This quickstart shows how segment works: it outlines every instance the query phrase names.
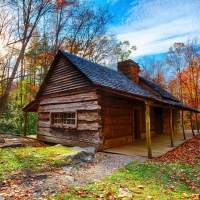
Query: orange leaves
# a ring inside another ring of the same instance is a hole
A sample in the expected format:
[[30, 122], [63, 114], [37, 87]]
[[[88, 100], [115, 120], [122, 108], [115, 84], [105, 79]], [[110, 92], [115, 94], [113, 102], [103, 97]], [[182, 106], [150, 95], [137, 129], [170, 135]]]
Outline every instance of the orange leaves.
[[76, 2], [72, 1], [62, 0], [56, 0], [56, 5], [57, 7], [56, 10], [57, 13], [59, 9], [65, 6], [76, 5]]
[[65, 6], [74, 5], [77, 3], [74, 1], [60, 0], [56, 0], [57, 7], [58, 6]]
[[31, 88], [29, 89], [36, 91], [38, 91], [39, 87], [38, 85], [33, 85], [29, 87]]
[[78, 190], [74, 192], [75, 194], [81, 197], [89, 197], [92, 193], [93, 195], [93, 192], [85, 190]]
[[[198, 136], [194, 138], [170, 152], [166, 154], [159, 158], [155, 159], [156, 162], [163, 162], [165, 167], [166, 166], [170, 166], [170, 173], [167, 173], [168, 169], [166, 168], [161, 169], [162, 173], [165, 174], [165, 173], [169, 174], [172, 183], [177, 183], [181, 184], [186, 185], [189, 190], [193, 193], [194, 191], [194, 193], [198, 192], [200, 172], [197, 166], [199, 166], [200, 162], [200, 135], [198, 135]], [[191, 195], [184, 193], [181, 195], [183, 199], [184, 198], [198, 199], [199, 195], [199, 194], [195, 195]], [[172, 191], [176, 191], [176, 187], [173, 186], [175, 185], [165, 185], [165, 188], [170, 190]]]
[[183, 70], [178, 73], [177, 74], [176, 78], [170, 81], [170, 88], [174, 88], [170, 91], [172, 91], [173, 95], [178, 97], [179, 99], [183, 100], [183, 102], [190, 106], [198, 108], [198, 103], [200, 100], [199, 94], [200, 90], [200, 84], [199, 86], [200, 78], [200, 67], [198, 64], [200, 60], [199, 59], [197, 55], [196, 57], [192, 63], [187, 68]]
[[180, 146], [173, 151], [167, 153], [159, 158], [158, 158], [154, 160], [160, 162], [164, 162], [168, 161], [170, 162], [179, 161], [185, 163], [186, 163], [189, 165], [195, 165], [199, 163], [200, 163], [199, 154], [200, 156], [200, 135], [197, 136], [184, 144]]
[[172, 71], [175, 75], [176, 77], [171, 80], [170, 83], [172, 94], [180, 99], [186, 104], [190, 106], [198, 109], [199, 105], [198, 106], [200, 99], [199, 95], [200, 89], [200, 60], [197, 49], [196, 48], [196, 40], [195, 37], [192, 41], [186, 44], [182, 43], [174, 43], [174, 45], [169, 49], [169, 53], [167, 56], [166, 61]]

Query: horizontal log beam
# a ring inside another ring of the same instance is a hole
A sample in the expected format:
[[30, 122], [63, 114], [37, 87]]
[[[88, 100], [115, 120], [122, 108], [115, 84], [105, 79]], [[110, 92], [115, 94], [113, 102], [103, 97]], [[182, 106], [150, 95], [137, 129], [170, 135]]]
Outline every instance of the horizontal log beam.
[[103, 149], [107, 149], [112, 147], [126, 144], [131, 143], [133, 140], [132, 135], [128, 135], [130, 136], [117, 137], [110, 139], [106, 139], [103, 145]]
[[45, 99], [43, 99], [40, 101], [40, 105], [52, 104], [67, 103], [79, 102], [93, 100], [97, 100], [99, 96], [99, 95], [96, 94], [96, 91], [89, 91], [91, 92], [86, 92], [77, 94], [73, 94], [65, 96], [57, 97], [53, 97]]
[[99, 106], [97, 101], [90, 101], [86, 102], [78, 102], [68, 103], [62, 104], [50, 105], [39, 106], [38, 112], [68, 112], [80, 110], [91, 110], [100, 109], [101, 107]]
[[63, 138], [67, 140], [83, 141], [87, 142], [98, 143], [101, 141], [100, 137], [100, 131], [94, 131], [90, 130], [88, 131], [82, 130], [84, 131], [76, 130], [68, 130], [64, 129], [48, 128], [39, 127], [39, 130], [37, 134], [40, 135], [51, 137], [59, 138]]
[[80, 141], [68, 140], [64, 138], [52, 137], [50, 137], [38, 134], [37, 137], [38, 140], [48, 142], [59, 144], [70, 146], [75, 146], [86, 147], [90, 146], [95, 148], [97, 150], [101, 150], [102, 148], [102, 144], [101, 142], [97, 143], [87, 142]]

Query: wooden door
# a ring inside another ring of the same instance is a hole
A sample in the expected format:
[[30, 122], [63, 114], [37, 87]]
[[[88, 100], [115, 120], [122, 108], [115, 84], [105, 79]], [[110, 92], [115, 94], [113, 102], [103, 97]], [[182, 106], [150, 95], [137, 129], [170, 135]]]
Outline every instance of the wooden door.
[[163, 119], [162, 112], [162, 108], [156, 107], [154, 108], [155, 118], [155, 130], [156, 134], [162, 134], [163, 132]]
[[140, 109], [133, 109], [133, 139], [140, 139], [140, 120], [141, 116], [140, 118], [141, 113]]

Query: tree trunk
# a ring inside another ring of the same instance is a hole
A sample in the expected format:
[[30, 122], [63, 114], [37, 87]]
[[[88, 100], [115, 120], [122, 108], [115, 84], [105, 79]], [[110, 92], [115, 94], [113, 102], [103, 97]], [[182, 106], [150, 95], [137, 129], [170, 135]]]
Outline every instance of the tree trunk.
[[8, 80], [6, 88], [4, 93], [1, 99], [0, 100], [0, 118], [6, 110], [6, 109], [8, 102], [9, 93], [11, 89], [12, 84], [16, 74], [17, 70], [19, 66], [20, 61], [22, 58], [23, 57], [26, 46], [27, 43], [23, 45], [20, 52], [18, 57], [14, 66], [13, 71], [10, 78]]

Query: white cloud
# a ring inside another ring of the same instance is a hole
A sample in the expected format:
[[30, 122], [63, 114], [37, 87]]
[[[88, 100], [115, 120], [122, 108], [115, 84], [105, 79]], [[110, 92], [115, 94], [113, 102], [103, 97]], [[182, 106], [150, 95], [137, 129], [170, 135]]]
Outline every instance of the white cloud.
[[115, 30], [118, 36], [118, 39], [122, 41], [129, 40], [132, 45], [137, 45], [137, 51], [133, 52], [132, 55], [134, 57], [143, 55], [148, 54], [152, 54], [156, 53], [167, 52], [170, 46], [175, 42], [186, 42], [188, 38], [194, 38], [200, 34], [200, 0], [194, 0], [193, 1], [187, 0], [176, 0], [178, 1], [170, 0], [156, 0], [152, 1], [148, 0], [141, 0], [136, 3], [135, 0], [131, 8], [128, 13], [129, 17], [127, 18], [126, 23], [122, 26], [117, 27]]

